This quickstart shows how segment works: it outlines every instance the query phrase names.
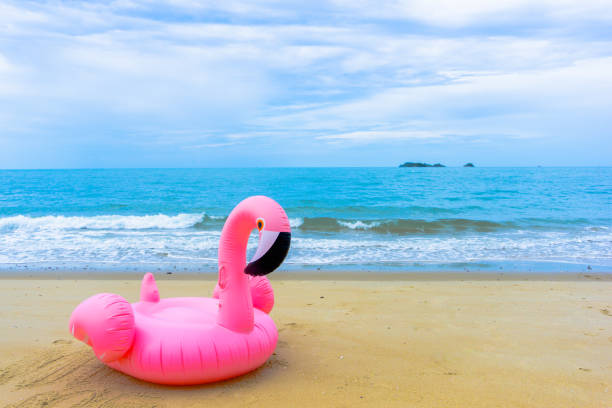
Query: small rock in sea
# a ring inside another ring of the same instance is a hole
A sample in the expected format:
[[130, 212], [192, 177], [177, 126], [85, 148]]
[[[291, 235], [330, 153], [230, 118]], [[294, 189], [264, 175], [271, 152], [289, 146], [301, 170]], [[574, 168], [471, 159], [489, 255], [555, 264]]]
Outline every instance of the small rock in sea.
[[475, 167], [473, 163], [469, 162], [471, 163], [467, 163], [462, 167]]
[[587, 269], [590, 270], [592, 270], [592, 267], [589, 265], [587, 265]]

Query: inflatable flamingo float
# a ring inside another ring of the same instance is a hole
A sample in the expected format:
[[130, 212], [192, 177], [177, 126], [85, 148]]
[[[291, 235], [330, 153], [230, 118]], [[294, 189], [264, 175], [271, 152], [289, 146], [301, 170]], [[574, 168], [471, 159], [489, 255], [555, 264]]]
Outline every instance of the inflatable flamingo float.
[[[262, 365], [274, 351], [278, 336], [276, 326], [269, 315], [274, 303], [272, 287], [265, 275], [279, 267], [288, 253], [291, 233], [288, 219], [281, 206], [272, 199], [262, 196], [253, 196], [239, 203], [230, 214], [222, 230], [219, 249], [219, 279], [212, 298], [171, 298], [161, 299], [152, 274], [147, 273], [142, 281], [140, 301], [132, 304], [117, 294], [104, 293], [92, 296], [81, 303], [72, 313], [69, 324], [72, 334], [78, 339], [91, 346], [97, 358], [112, 368], [146, 381], [165, 384], [198, 384], [226, 379], [246, 373]], [[255, 227], [259, 232], [259, 246], [251, 262], [246, 264], [246, 251], [249, 235]]]

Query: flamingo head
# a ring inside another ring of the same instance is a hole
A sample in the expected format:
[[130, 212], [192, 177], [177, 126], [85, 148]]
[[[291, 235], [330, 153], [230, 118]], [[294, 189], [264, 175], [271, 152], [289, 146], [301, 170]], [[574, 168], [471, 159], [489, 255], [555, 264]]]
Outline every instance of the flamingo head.
[[69, 323], [69, 328], [74, 337], [90, 346], [100, 360], [107, 363], [121, 358], [131, 347], [135, 332], [134, 317], [131, 305], [121, 296], [108, 293], [103, 293], [92, 296], [81, 303], [72, 313]]
[[259, 230], [259, 242], [257, 250], [253, 257], [247, 265], [244, 271], [247, 274], [254, 276], [260, 276], [268, 274], [275, 270], [281, 265], [288, 253], [290, 247], [291, 237], [291, 231], [288, 217], [283, 209], [276, 201], [264, 196], [256, 196], [245, 199], [239, 206], [245, 205], [248, 209], [247, 213], [249, 216], [247, 221], [251, 223], [250, 228]]

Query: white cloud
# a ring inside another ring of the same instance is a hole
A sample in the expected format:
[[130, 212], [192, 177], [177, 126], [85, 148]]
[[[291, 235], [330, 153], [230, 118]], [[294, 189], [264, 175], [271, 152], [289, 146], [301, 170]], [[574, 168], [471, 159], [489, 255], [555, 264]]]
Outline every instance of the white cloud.
[[14, 24], [27, 23], [38, 23], [47, 22], [48, 18], [45, 14], [29, 10], [25, 8], [14, 6], [10, 4], [0, 3], [0, 25], [1, 25], [7, 28]]
[[[323, 132], [333, 129], [346, 130], [342, 133], [320, 136], [319, 139], [340, 139], [362, 142], [367, 141], [440, 137], [444, 135], [500, 135], [518, 137], [540, 137], [550, 119], [558, 116], [558, 122], [572, 121], [579, 117], [605, 114], [612, 109], [612, 57], [579, 61], [572, 66], [514, 73], [465, 76], [445, 84], [387, 89], [368, 97], [330, 107], [311, 109], [268, 118], [266, 125], [285, 128], [297, 123], [302, 128]], [[402, 130], [375, 130], [382, 128], [396, 127]], [[376, 129], [372, 130], [357, 130], [353, 129]]]
[[14, 68], [2, 54], [0, 52], [0, 74], [5, 74], [11, 72]]
[[337, 141], [368, 142], [399, 139], [400, 140], [423, 139], [437, 139], [443, 137], [442, 132], [426, 131], [413, 131], [409, 130], [401, 131], [386, 131], [360, 131], [345, 133], [317, 136], [316, 139], [324, 140]]
[[352, 1], [348, 0], [335, 0], [336, 4], [341, 7], [368, 16], [391, 19], [409, 19], [435, 26], [455, 28], [473, 25], [491, 26], [496, 25], [516, 25], [540, 23], [544, 21], [558, 22], [584, 20], [600, 21], [604, 22], [612, 20], [612, 12], [609, 1], [603, 0], [541, 0], [537, 1], [523, 0], [500, 0], [496, 1], [480, 0], [466, 0], [459, 2], [452, 0], [396, 0], [383, 3], [373, 0]]
[[241, 143], [237, 142], [221, 142], [219, 143], [206, 143], [195, 145], [184, 146], [183, 148], [186, 149], [196, 149], [211, 148], [215, 148], [226, 147], [236, 145]]
[[294, 142], [367, 144], [380, 140], [430, 142], [458, 137], [480, 141], [497, 137], [534, 138], [559, 132], [560, 124], [575, 124], [584, 116], [608, 125], [605, 112], [610, 109], [612, 38], [597, 28], [592, 32], [574, 29], [611, 20], [611, 9], [603, 2], [466, 1], [459, 6], [449, 0], [425, 1], [284, 3], [273, 1], [253, 2], [139, 1], [122, 0], [109, 3], [49, 2], [42, 4], [8, 2], [0, 5], [0, 26], [4, 29], [0, 44], [0, 130], [9, 133], [46, 135], [73, 134], [96, 143], [97, 132], [124, 135], [125, 142], [141, 146], [148, 142], [183, 147], [223, 147], [241, 141], [290, 139]]

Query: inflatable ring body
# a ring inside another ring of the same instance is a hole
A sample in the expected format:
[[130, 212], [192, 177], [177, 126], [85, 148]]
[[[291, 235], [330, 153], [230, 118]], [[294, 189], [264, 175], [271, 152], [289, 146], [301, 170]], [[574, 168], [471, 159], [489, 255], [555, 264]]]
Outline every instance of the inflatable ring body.
[[[232, 211], [223, 229], [219, 252], [219, 281], [212, 298], [185, 297], [160, 299], [153, 275], [147, 272], [142, 282], [140, 300], [132, 305], [119, 295], [107, 293], [97, 294], [83, 301], [72, 313], [69, 324], [72, 334], [78, 339], [91, 346], [98, 359], [112, 368], [142, 380], [164, 384], [178, 385], [197, 384], [228, 379], [251, 371], [265, 363], [275, 349], [279, 332], [269, 314], [274, 302], [274, 295], [268, 280], [264, 275], [279, 267], [288, 251], [290, 240], [289, 222], [282, 208], [270, 198], [258, 196], [244, 200]], [[260, 231], [260, 245], [250, 264], [246, 265], [246, 243], [253, 227]]]

